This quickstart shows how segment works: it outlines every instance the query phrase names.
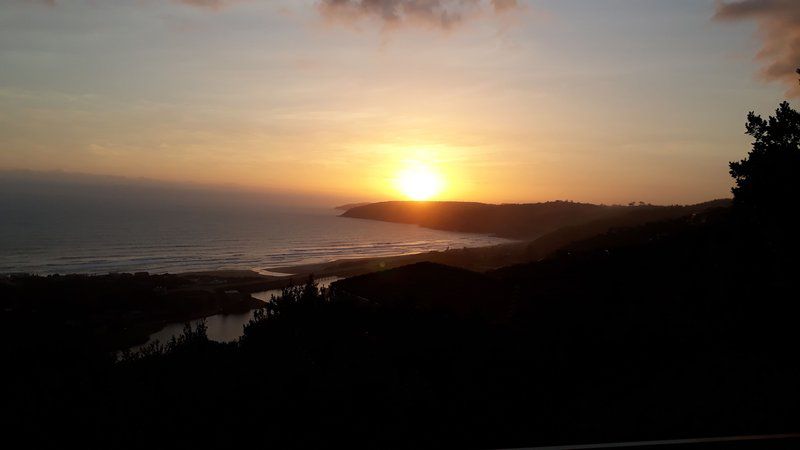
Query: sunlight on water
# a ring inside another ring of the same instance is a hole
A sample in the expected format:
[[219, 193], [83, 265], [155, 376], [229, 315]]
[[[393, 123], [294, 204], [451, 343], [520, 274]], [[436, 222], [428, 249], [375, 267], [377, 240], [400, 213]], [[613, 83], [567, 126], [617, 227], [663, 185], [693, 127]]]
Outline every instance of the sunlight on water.
[[[210, 340], [218, 342], [234, 342], [243, 335], [243, 328], [254, 316], [254, 310], [241, 314], [221, 314], [210, 316], [204, 319], [199, 319], [188, 322], [192, 328], [204, 320], [206, 321], [207, 335]], [[162, 344], [166, 344], [173, 337], [180, 336], [185, 326], [185, 322], [169, 323], [162, 329], [150, 335], [146, 343], [130, 348], [135, 351], [157, 340]], [[254, 293], [250, 296], [265, 302], [270, 302], [273, 296], [280, 296], [282, 289], [274, 289]], [[341, 279], [340, 277], [333, 276], [316, 279], [319, 288], [327, 288], [334, 282]]]
[[254, 269], [260, 271], [270, 267], [322, 262], [346, 258], [391, 256], [452, 248], [484, 246], [507, 242], [503, 239], [482, 235], [431, 230], [416, 226], [338, 217], [337, 212], [323, 210], [317, 213], [255, 212], [245, 209], [224, 214], [198, 212], [154, 215], [132, 211], [124, 212], [102, 211], [76, 216], [51, 212], [31, 218], [8, 218], [0, 222], [0, 273], [98, 273], [148, 271], [154, 273], [225, 269]]

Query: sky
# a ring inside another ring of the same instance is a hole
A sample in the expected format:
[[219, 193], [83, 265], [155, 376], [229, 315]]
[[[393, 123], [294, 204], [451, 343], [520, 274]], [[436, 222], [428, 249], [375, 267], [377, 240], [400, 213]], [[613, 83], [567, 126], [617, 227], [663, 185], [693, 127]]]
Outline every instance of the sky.
[[727, 162], [744, 158], [750, 144], [743, 127], [748, 110], [769, 115], [780, 101], [799, 96], [794, 67], [800, 65], [800, 2], [789, 0], [517, 0], [0, 0], [0, 170], [77, 173], [151, 179], [165, 182], [234, 186], [257, 191], [330, 196], [356, 202], [405, 198], [396, 181], [415, 167], [424, 167], [442, 180], [436, 199], [496, 202], [532, 202], [559, 199], [600, 203], [650, 202], [660, 204], [689, 203], [731, 196]]

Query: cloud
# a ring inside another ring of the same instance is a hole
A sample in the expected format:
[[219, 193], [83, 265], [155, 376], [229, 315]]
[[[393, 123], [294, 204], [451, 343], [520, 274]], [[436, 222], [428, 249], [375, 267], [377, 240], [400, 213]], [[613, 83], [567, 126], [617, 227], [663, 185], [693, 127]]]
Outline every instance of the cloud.
[[[194, 7], [203, 8], [211, 10], [219, 10], [240, 0], [172, 0], [173, 2]], [[55, 6], [58, 4], [58, 0], [24, 0], [34, 3], [43, 4], [49, 6]]]
[[237, 0], [173, 0], [179, 3], [191, 6], [209, 9], [214, 10], [219, 10], [235, 2]]
[[518, 0], [321, 0], [318, 5], [323, 16], [328, 19], [353, 23], [364, 20], [370, 20], [377, 21], [387, 27], [416, 26], [430, 26], [445, 29], [449, 29], [466, 21], [489, 15], [497, 15], [506, 13], [519, 7]]
[[29, 2], [33, 3], [37, 3], [53, 7], [56, 6], [56, 0], [26, 0]]
[[496, 12], [502, 12], [511, 10], [515, 9], [519, 7], [518, 0], [492, 0], [491, 2]]
[[764, 63], [760, 75], [767, 81], [785, 83], [789, 88], [786, 94], [791, 97], [800, 97], [800, 87], [795, 71], [800, 65], [800, 0], [750, 0], [728, 1], [718, 0], [716, 8], [715, 19], [725, 21], [755, 20], [759, 27], [759, 35], [764, 43], [756, 58]]

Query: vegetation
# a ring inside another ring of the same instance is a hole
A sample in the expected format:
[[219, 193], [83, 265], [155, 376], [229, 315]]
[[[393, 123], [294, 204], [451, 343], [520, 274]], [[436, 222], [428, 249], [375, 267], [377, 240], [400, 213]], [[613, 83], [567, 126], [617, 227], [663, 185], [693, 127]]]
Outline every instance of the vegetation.
[[795, 169], [800, 166], [800, 113], [790, 107], [789, 102], [782, 102], [774, 115], [766, 119], [749, 112], [746, 126], [747, 134], [753, 137], [754, 141], [746, 159], [730, 163], [730, 173], [734, 177], [736, 185], [733, 189], [736, 206], [747, 210], [760, 218], [765, 218], [783, 215], [787, 210], [785, 201], [796, 198], [800, 191], [800, 184], [797, 183]]
[[736, 210], [742, 218], [755, 228], [753, 232], [761, 233], [762, 239], [769, 242], [775, 252], [782, 253], [788, 258], [795, 258], [800, 240], [795, 230], [788, 226], [796, 214], [792, 206], [800, 196], [800, 185], [797, 181], [797, 172], [800, 167], [800, 113], [790, 107], [789, 102], [782, 102], [774, 115], [764, 119], [750, 111], [746, 126], [747, 134], [753, 137], [752, 149], [744, 160], [730, 163], [730, 172], [737, 184], [733, 189]]
[[665, 218], [674, 218], [704, 209], [708, 206], [704, 204], [685, 206], [654, 206], [641, 202], [625, 206], [616, 205], [612, 206], [560, 201], [530, 204], [509, 204], [495, 205], [479, 203], [457, 202], [414, 202], [393, 201], [365, 205], [348, 209], [342, 216], [347, 217], [415, 224], [428, 228], [452, 231], [493, 234], [502, 237], [521, 239], [534, 239], [567, 227], [576, 227], [593, 223], [623, 221], [645, 216]]
[[0, 276], [0, 307], [4, 338], [27, 334], [32, 322], [51, 327], [67, 327], [83, 330], [101, 350], [115, 351], [146, 342], [148, 336], [168, 323], [186, 321], [215, 314], [243, 312], [264, 306], [262, 302], [252, 298], [248, 293], [273, 287], [275, 280], [253, 274], [210, 275], [206, 274], [164, 275], [139, 273], [135, 274], [111, 274], [99, 276], [73, 275], [32, 276], [22, 275]]

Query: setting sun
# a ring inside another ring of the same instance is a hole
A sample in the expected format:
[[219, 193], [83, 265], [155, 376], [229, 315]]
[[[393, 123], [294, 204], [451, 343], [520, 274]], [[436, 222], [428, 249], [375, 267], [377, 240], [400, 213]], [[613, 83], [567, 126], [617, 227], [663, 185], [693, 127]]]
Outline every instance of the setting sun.
[[444, 183], [441, 176], [429, 167], [424, 165], [417, 165], [407, 168], [399, 173], [396, 180], [397, 187], [402, 194], [411, 200], [420, 201], [429, 200], [441, 192]]

